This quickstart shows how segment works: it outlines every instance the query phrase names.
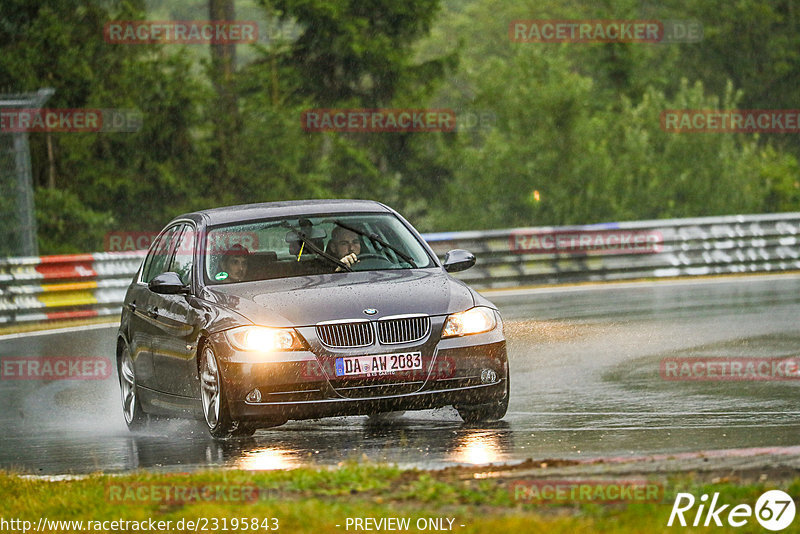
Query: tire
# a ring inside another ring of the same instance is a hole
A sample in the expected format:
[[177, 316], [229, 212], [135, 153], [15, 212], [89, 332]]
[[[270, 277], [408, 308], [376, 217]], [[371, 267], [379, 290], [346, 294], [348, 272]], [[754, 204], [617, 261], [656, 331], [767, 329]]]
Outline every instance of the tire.
[[127, 426], [129, 430], [133, 431], [142, 429], [147, 425], [148, 419], [147, 414], [143, 411], [136, 392], [137, 387], [134, 367], [129, 348], [126, 344], [123, 348], [118, 360], [118, 375], [120, 386], [123, 414]]
[[200, 371], [201, 399], [205, 421], [209, 432], [214, 439], [226, 439], [234, 437], [247, 437], [252, 436], [256, 429], [251, 426], [242, 424], [238, 421], [231, 419], [224, 390], [224, 380], [211, 344], [204, 344], [201, 354]]
[[470, 424], [491, 422], [500, 420], [506, 415], [508, 407], [510, 395], [510, 378], [507, 373], [506, 378], [506, 391], [503, 399], [491, 403], [476, 405], [472, 405], [456, 406], [456, 409], [464, 422]]

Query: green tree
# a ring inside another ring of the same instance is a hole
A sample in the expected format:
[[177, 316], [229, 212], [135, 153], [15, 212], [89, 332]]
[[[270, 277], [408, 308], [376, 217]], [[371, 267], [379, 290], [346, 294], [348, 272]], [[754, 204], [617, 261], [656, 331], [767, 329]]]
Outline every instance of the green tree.
[[[291, 21], [301, 29], [299, 37], [276, 53], [275, 47], [262, 50], [261, 57], [242, 70], [242, 86], [257, 87], [253, 80], [260, 79], [263, 87], [273, 87], [276, 76], [281, 80], [280, 87], [269, 103], [255, 93], [251, 98], [267, 107], [271, 104], [273, 113], [284, 117], [288, 128], [281, 133], [300, 144], [307, 158], [316, 162], [305, 167], [313, 170], [311, 182], [333, 196], [377, 198], [404, 208], [426, 198], [449, 174], [445, 166], [434, 162], [442, 153], [427, 150], [425, 144], [436, 135], [405, 133], [305, 133], [299, 130], [302, 110], [314, 107], [342, 107], [365, 108], [392, 107], [425, 107], [435, 86], [455, 64], [454, 56], [431, 57], [421, 61], [415, 59], [414, 43], [428, 32], [438, 9], [439, 0], [414, 0], [400, 3], [387, 0], [358, 1], [344, 0], [279, 0], [262, 4], [285, 21]], [[242, 158], [249, 163], [256, 160], [252, 155]], [[298, 153], [298, 148], [286, 147], [290, 153]], [[261, 139], [272, 137], [262, 131]], [[287, 146], [276, 139], [278, 146]]]
[[[107, 21], [145, 18], [144, 1], [126, 2], [113, 9], [106, 1], [42, 0], [35, 2], [8, 0], [0, 15], [0, 79], [11, 80], [12, 91], [34, 91], [42, 87], [53, 87], [56, 93], [47, 103], [48, 108], [134, 109], [140, 112], [144, 122], [140, 131], [133, 133], [30, 133], [36, 186], [54, 191], [37, 191], [37, 219], [41, 221], [40, 252], [87, 250], [87, 236], [97, 237], [93, 249], [102, 246], [102, 234], [113, 229], [157, 228], [174, 215], [175, 207], [196, 205], [203, 195], [202, 152], [196, 150], [190, 131], [198, 125], [197, 102], [203, 99], [203, 87], [192, 80], [191, 64], [184, 54], [165, 54], [163, 47], [112, 45], [103, 40], [103, 26]], [[75, 228], [89, 224], [98, 226], [79, 231]]]
[[421, 49], [438, 49], [458, 36], [470, 40], [470, 46], [462, 49], [461, 68], [439, 92], [436, 103], [493, 110], [498, 118], [495, 128], [481, 134], [459, 135], [449, 150], [454, 175], [433, 226], [443, 230], [555, 224], [577, 224], [604, 221], [744, 213], [790, 207], [797, 196], [796, 159], [765, 143], [758, 136], [739, 134], [672, 134], [660, 129], [660, 112], [672, 108], [725, 109], [740, 105], [743, 94], [725, 86], [721, 97], [709, 96], [704, 84], [672, 79], [684, 48], [669, 45], [577, 44], [550, 45], [510, 43], [507, 30], [510, 20], [538, 18], [641, 18], [641, 12], [614, 1], [615, 10], [603, 11], [578, 3], [561, 2], [565, 9], [554, 14], [546, 8], [536, 11], [532, 4], [520, 5], [489, 0], [460, 7], [459, 15], [444, 20]]

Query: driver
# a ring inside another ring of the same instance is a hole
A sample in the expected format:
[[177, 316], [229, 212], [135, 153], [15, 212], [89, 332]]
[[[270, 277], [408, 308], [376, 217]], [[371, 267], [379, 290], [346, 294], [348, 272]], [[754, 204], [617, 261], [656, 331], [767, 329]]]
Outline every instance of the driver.
[[247, 275], [249, 250], [240, 244], [235, 244], [226, 251], [221, 262], [221, 268], [222, 272], [227, 273], [227, 277], [221, 279], [226, 283], [239, 282], [244, 280]]
[[[361, 245], [360, 236], [356, 233], [338, 226], [331, 231], [330, 252], [348, 266], [352, 266], [359, 261], [358, 256], [361, 252]], [[342, 270], [341, 266], [336, 268], [337, 273]]]

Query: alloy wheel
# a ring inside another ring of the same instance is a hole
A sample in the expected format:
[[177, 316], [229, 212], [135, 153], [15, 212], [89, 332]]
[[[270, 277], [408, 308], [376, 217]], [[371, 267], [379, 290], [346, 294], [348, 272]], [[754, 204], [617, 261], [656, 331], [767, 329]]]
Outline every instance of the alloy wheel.
[[213, 429], [218, 426], [220, 417], [220, 378], [216, 358], [211, 348], [206, 346], [203, 351], [203, 363], [201, 371], [201, 393], [203, 409], [206, 421], [209, 428]]
[[121, 380], [120, 381], [123, 409], [123, 413], [127, 424], [131, 425], [134, 420], [136, 407], [136, 397], [135, 376], [133, 367], [133, 363], [128, 350], [125, 349], [122, 357], [120, 373]]

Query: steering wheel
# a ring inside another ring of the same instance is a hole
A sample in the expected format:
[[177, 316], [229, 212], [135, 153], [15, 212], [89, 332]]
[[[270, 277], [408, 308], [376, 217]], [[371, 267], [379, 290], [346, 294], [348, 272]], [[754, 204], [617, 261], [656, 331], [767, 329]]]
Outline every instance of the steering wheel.
[[358, 256], [358, 262], [352, 265], [353, 270], [366, 270], [380, 268], [390, 267], [396, 264], [381, 254], [371, 253], [364, 253], [359, 255]]

